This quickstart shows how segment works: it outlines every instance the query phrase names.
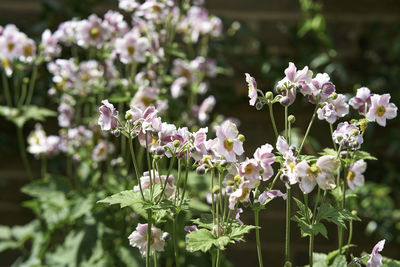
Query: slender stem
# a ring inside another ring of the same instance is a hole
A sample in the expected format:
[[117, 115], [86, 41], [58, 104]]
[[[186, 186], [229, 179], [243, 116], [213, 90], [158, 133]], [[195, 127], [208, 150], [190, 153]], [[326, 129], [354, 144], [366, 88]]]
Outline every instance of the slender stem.
[[313, 113], [312, 117], [305, 134], [299, 149], [298, 152], [298, 154], [300, 154], [304, 145], [305, 141], [307, 138], [309, 133], [314, 120], [315, 119], [318, 107], [318, 105], [316, 105], [316, 107]]
[[314, 239], [314, 235], [313, 232], [310, 236], [309, 243], [309, 266], [312, 267], [313, 265], [313, 255]]
[[257, 249], [258, 258], [259, 266], [261, 267], [263, 266], [262, 253], [260, 241], [260, 237], [259, 220], [259, 212], [260, 210], [256, 208], [255, 210], [254, 208], [254, 214], [255, 222], [256, 230], [255, 228], [256, 233], [256, 237]]
[[352, 220], [350, 220], [349, 225], [349, 233], [347, 245], [350, 245], [351, 243], [353, 231], [353, 224]]
[[175, 263], [176, 267], [179, 267], [178, 247], [177, 229], [177, 219], [178, 215], [176, 212], [173, 217], [174, 218], [173, 225], [173, 235], [174, 251]]
[[153, 200], [153, 188], [152, 173], [151, 169], [152, 171], [150, 156], [148, 144], [148, 133], [145, 134], [146, 150], [146, 154], [148, 169], [149, 176], [150, 188], [150, 199]]
[[290, 139], [288, 137], [288, 108], [286, 105], [284, 109], [285, 111], [285, 136], [286, 140]]
[[187, 149], [186, 158], [186, 165], [185, 176], [184, 180], [183, 187], [182, 195], [180, 201], [179, 206], [181, 206], [184, 200], [186, 189], [188, 176], [190, 161], [189, 152]]
[[11, 97], [8, 83], [8, 79], [6, 75], [5, 70], [4, 70], [0, 72], [2, 72], [2, 78], [3, 88], [5, 96], [5, 99], [8, 106], [11, 107], [12, 105], [12, 101]]
[[146, 251], [147, 249], [146, 256], [146, 267], [150, 267], [150, 253], [151, 239], [152, 217], [152, 210], [150, 209], [147, 211], [148, 215], [148, 221], [147, 238], [147, 242]]
[[33, 69], [30, 81], [29, 82], [28, 96], [27, 98], [26, 105], [29, 105], [31, 102], [33, 95], [35, 84], [38, 70], [38, 66], [36, 63], [33, 68]]
[[154, 267], [157, 267], [157, 253], [158, 252], [154, 251], [153, 256], [154, 256], [153, 261], [154, 259]]
[[[155, 203], [158, 204], [160, 202], [166, 188], [168, 181], [168, 180], [170, 173], [175, 161], [175, 157], [171, 157], [173, 158], [170, 161], [169, 170], [168, 168], [166, 179], [163, 186], [160, 196], [159, 200]], [[160, 172], [159, 175], [161, 175]]]
[[28, 160], [26, 151], [25, 146], [24, 138], [23, 136], [22, 127], [17, 127], [18, 142], [20, 151], [20, 155], [25, 166], [26, 171], [30, 180], [33, 180], [33, 177], [30, 165]]
[[21, 95], [18, 102], [18, 107], [20, 110], [22, 106], [27, 94], [27, 88], [28, 84], [25, 82], [23, 82], [22, 86], [22, 90]]
[[140, 177], [138, 171], [136, 159], [135, 154], [133, 148], [133, 143], [131, 135], [129, 138], [129, 144], [131, 155], [132, 162], [135, 170], [136, 176], [137, 181], [138, 179], [138, 183], [141, 194], [143, 200], [145, 200], [143, 192], [141, 185]]
[[335, 150], [337, 151], [337, 147], [336, 143], [333, 138], [333, 126], [330, 122], [329, 124], [330, 128], [331, 137], [333, 144]]
[[279, 176], [282, 172], [282, 170], [280, 169], [274, 178], [272, 182], [269, 187], [269, 190], [272, 190], [276, 182], [279, 177]]
[[285, 262], [290, 261], [290, 226], [291, 208], [291, 189], [289, 188], [287, 188], [286, 195], [287, 193], [286, 206], [286, 226], [285, 245]]
[[269, 112], [271, 121], [273, 126], [274, 134], [275, 132], [275, 137], [278, 138], [278, 132], [277, 130], [275, 121], [273, 111], [272, 103], [271, 103], [267, 105], [269, 106]]
[[47, 169], [47, 160], [45, 156], [42, 156], [41, 159], [41, 175], [43, 179], [46, 175]]
[[216, 267], [219, 267], [221, 262], [220, 263], [221, 259], [221, 250], [219, 249], [217, 249], [216, 260]]
[[177, 203], [177, 199], [179, 195], [179, 190], [180, 186], [179, 188], [181, 173], [181, 158], [179, 158], [178, 161], [178, 175], [177, 179], [176, 188], [174, 201], [175, 205]]
[[210, 187], [211, 191], [212, 205], [212, 211], [213, 219], [213, 223], [214, 225], [215, 215], [215, 209], [214, 196], [213, 192], [214, 182], [214, 169], [211, 169], [211, 183]]

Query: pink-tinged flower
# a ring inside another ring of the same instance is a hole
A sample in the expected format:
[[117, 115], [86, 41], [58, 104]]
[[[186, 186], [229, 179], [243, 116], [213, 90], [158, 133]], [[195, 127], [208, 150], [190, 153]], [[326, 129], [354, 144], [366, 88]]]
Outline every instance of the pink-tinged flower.
[[246, 160], [240, 163], [239, 168], [239, 172], [242, 177], [249, 181], [249, 187], [254, 188], [258, 186], [260, 182], [259, 177], [260, 177], [260, 173], [262, 169], [261, 167], [255, 159], [252, 159], [246, 158]]
[[59, 136], [51, 135], [49, 136], [47, 136], [46, 141], [46, 152], [45, 152], [47, 156], [53, 156], [59, 153], [60, 149], [60, 143], [61, 141]]
[[250, 98], [249, 103], [252, 106], [254, 106], [257, 100], [258, 95], [257, 91], [257, 87], [256, 80], [251, 76], [247, 73], [245, 73], [246, 81], [248, 84], [248, 97]]
[[365, 108], [369, 108], [371, 104], [371, 97], [372, 95], [368, 87], [362, 87], [358, 89], [357, 90], [356, 96], [350, 99], [349, 102], [349, 103], [353, 108], [358, 110], [360, 114], [365, 114], [366, 112]]
[[367, 263], [366, 266], [367, 267], [381, 267], [382, 265], [382, 255], [378, 254], [383, 250], [385, 244], [385, 240], [381, 240], [375, 245], [371, 253], [370, 258]]
[[206, 58], [202, 56], [199, 56], [197, 57], [189, 63], [190, 67], [193, 71], [200, 71], [204, 73], [207, 76], [212, 78], [217, 76], [218, 73], [216, 63], [214, 59], [210, 58]]
[[161, 100], [157, 99], [158, 96], [160, 92], [160, 89], [155, 87], [139, 87], [139, 88], [135, 95], [132, 99], [130, 103], [130, 106], [135, 106], [143, 110], [152, 105], [161, 113], [167, 109], [168, 107], [166, 100]]
[[248, 181], [245, 181], [240, 184], [240, 185], [229, 197], [229, 209], [233, 210], [235, 207], [236, 203], [241, 202], [247, 202], [249, 199], [250, 190], [249, 183]]
[[122, 14], [116, 11], [110, 10], [104, 15], [104, 25], [109, 28], [110, 33], [112, 39], [116, 39], [115, 38], [124, 36], [129, 30], [129, 26], [125, 20]]
[[65, 128], [66, 128], [71, 126], [73, 117], [75, 112], [73, 108], [69, 105], [65, 103], [61, 103], [58, 108], [59, 115], [58, 116], [58, 123], [60, 127]]
[[156, 0], [147, 0], [141, 5], [135, 13], [135, 16], [142, 17], [144, 18], [148, 21], [152, 21], [156, 23], [161, 23], [165, 21], [169, 13], [170, 9], [168, 8], [167, 7], [165, 3], [160, 2]]
[[343, 149], [349, 148], [353, 150], [359, 149], [361, 145], [363, 142], [363, 138], [358, 127], [354, 125], [347, 122], [343, 122], [338, 124], [337, 128], [333, 133], [332, 137], [334, 141], [338, 144], [342, 146]]
[[87, 48], [91, 46], [98, 48], [101, 48], [110, 37], [111, 33], [110, 31], [98, 16], [92, 13], [87, 20], [83, 20], [77, 23], [76, 34], [77, 44], [82, 47]]
[[190, 233], [198, 230], [198, 227], [196, 225], [193, 225], [189, 226], [185, 226], [184, 229], [187, 233]]
[[334, 189], [336, 186], [334, 178], [333, 173], [338, 167], [338, 161], [335, 156], [326, 155], [319, 158], [316, 163], [312, 164], [311, 166], [304, 160], [296, 165], [296, 173], [300, 180], [300, 189], [306, 194], [310, 193], [314, 188], [318, 184], [321, 189], [326, 190], [330, 189]]
[[119, 0], [119, 8], [122, 10], [129, 12], [135, 11], [139, 6], [140, 4], [135, 0]]
[[296, 157], [294, 155], [294, 149], [290, 148], [285, 138], [281, 136], [279, 136], [277, 140], [276, 147], [278, 151], [282, 154], [285, 161], [284, 164], [281, 178], [286, 178], [284, 179], [283, 179], [286, 185], [287, 186], [295, 184], [298, 182], [298, 178], [296, 174], [296, 166], [298, 161]]
[[41, 124], [37, 123], [36, 125], [35, 123], [35, 128], [29, 135], [27, 139], [28, 146], [27, 151], [37, 157], [44, 154], [45, 153], [47, 149], [46, 142], [46, 134]]
[[145, 62], [146, 60], [147, 52], [150, 46], [149, 40], [145, 37], [141, 37], [137, 31], [132, 30], [126, 34], [121, 38], [116, 39], [115, 44], [115, 51], [118, 55], [121, 62], [125, 64], [136, 62]]
[[[135, 231], [130, 234], [128, 238], [129, 240], [129, 244], [134, 247], [137, 247], [140, 251], [143, 257], [146, 256], [147, 252], [147, 238], [148, 224], [141, 224], [139, 223]], [[164, 251], [164, 248], [165, 242], [163, 238], [163, 233], [160, 229], [153, 226], [151, 229], [150, 248], [150, 254], [154, 251], [160, 251], [158, 252]]]
[[55, 35], [55, 34], [52, 35], [51, 31], [47, 28], [42, 34], [41, 39], [41, 43], [40, 45], [43, 50], [43, 53], [46, 61], [50, 61], [54, 58], [59, 56], [61, 52], [61, 48], [59, 44], [58, 45], [58, 40]]
[[102, 101], [103, 105], [99, 108], [100, 113], [101, 113], [99, 118], [98, 121], [98, 125], [100, 125], [102, 130], [104, 131], [108, 131], [116, 129], [118, 126], [118, 121], [116, 117], [117, 115], [118, 117], [118, 112], [111, 103], [110, 104], [108, 100], [104, 100]]
[[14, 59], [18, 59], [22, 54], [22, 46], [25, 42], [27, 40], [27, 36], [23, 33], [19, 31], [19, 30], [16, 26], [12, 24], [7, 24], [9, 25], [6, 25], [1, 36], [0, 37], [0, 58], [4, 59], [8, 59], [11, 63]]
[[376, 95], [371, 96], [371, 106], [366, 115], [367, 120], [370, 121], [375, 121], [381, 126], [385, 127], [386, 125], [386, 119], [392, 119], [396, 117], [397, 115], [397, 106], [393, 103], [389, 103], [391, 97], [390, 94]]
[[148, 71], [144, 71], [138, 72], [136, 76], [135, 77], [135, 83], [136, 83], [140, 86], [150, 87], [152, 86], [156, 86], [159, 82], [159, 78], [158, 78], [156, 73], [152, 70], [146, 70]]
[[106, 141], [101, 141], [101, 142], [97, 144], [93, 151], [92, 157], [93, 161], [97, 162], [104, 161], [106, 160], [108, 155], [113, 153], [114, 151], [114, 146], [113, 144]]
[[364, 183], [364, 177], [363, 173], [365, 172], [367, 166], [365, 161], [363, 160], [359, 160], [350, 165], [349, 168], [347, 176], [347, 181], [348, 185], [351, 190], [354, 190], [356, 186], [362, 186]]
[[[167, 180], [166, 175], [161, 175], [161, 178], [159, 175], [157, 171], [151, 171], [151, 182], [154, 187], [154, 183], [160, 185], [164, 188], [165, 182], [166, 184], [165, 191], [164, 191], [166, 198], [169, 198], [174, 195], [176, 188], [174, 184], [174, 176], [170, 174]], [[146, 190], [150, 188], [150, 175], [149, 171], [145, 171], [140, 179], [142, 190]], [[139, 185], [135, 185], [137, 186], [134, 186], [134, 191], [136, 192], [140, 192], [140, 188]]]
[[273, 174], [273, 168], [270, 166], [274, 163], [275, 159], [275, 155], [272, 152], [273, 148], [270, 144], [266, 144], [256, 149], [256, 150], [254, 154], [254, 159], [258, 162], [259, 162], [260, 166], [262, 169], [262, 173], [261, 175], [263, 179], [263, 181], [265, 181], [270, 178]]
[[335, 86], [330, 80], [330, 76], [326, 73], [318, 73], [315, 78], [312, 79], [311, 83], [307, 84], [303, 84], [301, 89], [300, 90], [303, 94], [304, 95], [308, 95], [309, 97], [309, 101], [314, 104], [316, 99], [319, 102], [325, 101], [334, 91], [335, 93]]
[[188, 83], [190, 83], [194, 81], [195, 77], [194, 70], [191, 65], [188, 61], [178, 58], [173, 61], [173, 66], [171, 72], [171, 74], [175, 77], [183, 77], [187, 79]]
[[239, 140], [238, 136], [239, 134], [236, 125], [228, 120], [221, 124], [220, 126], [215, 126], [218, 142], [216, 151], [225, 158], [229, 162], [236, 162], [236, 155], [242, 155], [244, 152], [243, 146], [243, 142]]
[[66, 21], [61, 23], [58, 28], [54, 33], [54, 37], [59, 40], [59, 42], [67, 46], [70, 46], [78, 41], [76, 40], [77, 36], [77, 29], [80, 22], [81, 21], [74, 20], [70, 20], [72, 21]]
[[171, 94], [172, 98], [177, 98], [183, 94], [183, 89], [188, 83], [187, 79], [184, 77], [178, 77], [171, 85]]
[[1, 26], [0, 27], [0, 37], [3, 33], [4, 28]]
[[216, 102], [215, 96], [211, 95], [204, 99], [199, 108], [198, 115], [198, 117], [200, 124], [203, 124], [208, 121], [209, 117], [209, 115], [215, 106]]
[[259, 195], [258, 202], [262, 205], [264, 205], [267, 199], [271, 199], [271, 200], [277, 197], [283, 197], [281, 198], [286, 199], [286, 194], [283, 193], [279, 190], [269, 190], [265, 191]]
[[33, 61], [33, 60], [36, 56], [36, 46], [35, 42], [31, 39], [25, 38], [25, 39], [21, 44], [21, 55], [19, 56], [19, 60], [22, 62], [29, 63]]
[[194, 160], [198, 161], [202, 159], [204, 155], [207, 155], [207, 150], [206, 143], [207, 139], [208, 127], [206, 127], [198, 130], [197, 132], [193, 133], [193, 139], [194, 137], [193, 143], [190, 150], [191, 156]]
[[349, 110], [349, 106], [346, 102], [346, 98], [343, 94], [338, 94], [336, 99], [328, 99], [328, 101], [323, 107], [318, 109], [317, 111], [318, 117], [320, 120], [326, 120], [328, 123], [333, 124], [338, 118], [343, 117], [348, 114]]

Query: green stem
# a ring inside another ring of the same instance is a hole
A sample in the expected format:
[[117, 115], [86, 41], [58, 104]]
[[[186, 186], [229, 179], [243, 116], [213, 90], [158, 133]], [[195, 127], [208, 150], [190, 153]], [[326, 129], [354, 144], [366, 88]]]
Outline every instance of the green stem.
[[269, 110], [270, 118], [273, 126], [274, 134], [275, 132], [275, 137], [278, 138], [278, 133], [274, 117], [272, 103], [270, 103], [268, 104], [269, 108]]
[[22, 106], [27, 94], [27, 88], [28, 84], [25, 82], [23, 82], [21, 95], [18, 102], [18, 107], [20, 110]]
[[41, 161], [41, 175], [43, 179], [46, 175], [47, 169], [47, 160], [45, 156], [42, 156]]
[[335, 150], [337, 151], [337, 146], [333, 138], [333, 127], [331, 123], [329, 123], [331, 136], [333, 144]]
[[5, 95], [5, 99], [8, 106], [11, 107], [12, 105], [12, 101], [11, 97], [8, 83], [8, 79], [6, 75], [5, 70], [3, 70], [2, 73], [2, 80], [4, 93]]
[[353, 224], [352, 220], [350, 220], [349, 225], [349, 233], [347, 245], [350, 245], [351, 243], [353, 231]]
[[38, 70], [38, 65], [35, 64], [33, 68], [33, 69], [30, 81], [29, 82], [28, 96], [27, 98], [26, 105], [30, 105], [33, 96], [35, 84]]
[[313, 265], [313, 253], [314, 239], [314, 235], [313, 232], [310, 236], [309, 243], [309, 266], [312, 267]]
[[23, 136], [22, 127], [17, 127], [18, 142], [20, 151], [20, 155], [21, 157], [26, 170], [29, 178], [31, 180], [33, 180], [33, 177], [30, 165], [28, 160], [26, 151], [25, 146], [24, 138]]
[[285, 245], [285, 260], [286, 262], [290, 261], [290, 226], [291, 208], [291, 189], [289, 188], [287, 188], [286, 194], [287, 192], [286, 207], [286, 226]]
[[150, 253], [151, 239], [152, 217], [152, 210], [150, 209], [147, 211], [148, 215], [148, 221], [147, 238], [147, 244], [146, 251], [147, 249], [146, 256], [146, 267], [150, 267]]
[[[175, 160], [175, 157], [171, 157], [173, 158], [170, 161], [169, 170], [168, 168], [166, 179], [163, 186], [160, 196], [159, 200], [156, 202], [156, 206], [161, 200], [167, 185], [169, 176], [172, 168], [174, 164]], [[159, 175], [161, 175], [160, 172]]]
[[309, 133], [314, 120], [315, 119], [318, 107], [318, 105], [316, 105], [316, 107], [313, 113], [312, 117], [305, 134], [299, 149], [298, 152], [298, 154], [300, 154], [304, 145], [305, 141], [307, 138]]
[[133, 143], [131, 135], [129, 138], [129, 144], [131, 155], [132, 162], [135, 170], [136, 176], [137, 181], [138, 179], [138, 184], [140, 189], [141, 195], [143, 200], [145, 200], [143, 192], [141, 185], [140, 177], [138, 171], [136, 159], [133, 148]]
[[154, 259], [154, 267], [157, 267], [157, 253], [155, 250], [153, 255], [154, 257], [153, 261]]
[[180, 201], [179, 206], [181, 206], [184, 200], [187, 184], [188, 175], [190, 162], [189, 152], [187, 149], [186, 158], [186, 165], [185, 176], [184, 180], [183, 187], [182, 195]]
[[285, 111], [285, 136], [286, 140], [290, 139], [288, 137], [288, 108], [286, 105], [284, 109]]
[[174, 217], [173, 226], [173, 237], [174, 251], [175, 263], [176, 267], [179, 267], [178, 247], [177, 229], [177, 220], [178, 214], [175, 213], [173, 219]]
[[221, 250], [219, 249], [217, 249], [216, 262], [216, 267], [219, 267], [221, 262]]
[[259, 220], [259, 212], [260, 210], [256, 208], [255, 210], [254, 208], [254, 214], [255, 222], [256, 230], [255, 228], [256, 233], [256, 237], [257, 249], [258, 258], [259, 266], [261, 267], [263, 266], [262, 253], [260, 241], [260, 237]]

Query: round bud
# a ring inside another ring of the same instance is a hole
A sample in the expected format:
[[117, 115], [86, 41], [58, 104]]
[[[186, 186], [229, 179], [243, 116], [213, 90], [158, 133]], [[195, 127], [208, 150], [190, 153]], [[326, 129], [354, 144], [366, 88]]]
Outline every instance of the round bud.
[[330, 95], [331, 99], [335, 100], [336, 98], [337, 100], [338, 94], [335, 92], [334, 92]]
[[139, 133], [136, 131], [132, 131], [134, 132], [130, 132], [132, 133], [130, 134], [132, 139], [136, 138], [137, 137]]
[[207, 162], [212, 160], [212, 157], [208, 155], [206, 156], [204, 156], [202, 160], [202, 162], [207, 163], [209, 163]]
[[261, 102], [257, 102], [255, 106], [255, 107], [257, 110], [261, 110], [263, 108], [263, 104]]
[[271, 91], [267, 91], [269, 92], [266, 92], [265, 97], [267, 100], [272, 100], [273, 98], [274, 97], [272, 92]]
[[234, 185], [234, 181], [232, 180], [227, 180], [226, 183], [227, 186], [231, 186]]
[[246, 140], [244, 135], [240, 134], [239, 133], [238, 138], [241, 142], [245, 142], [245, 140]]
[[359, 131], [356, 129], [354, 129], [352, 133], [355, 137], [356, 136], [359, 134]]
[[24, 77], [26, 78], [23, 78], [23, 83], [28, 84], [30, 80], [28, 77]]
[[294, 115], [290, 115], [288, 116], [288, 120], [291, 124], [295, 123], [295, 119], [296, 120]]
[[131, 120], [133, 117], [132, 113], [128, 111], [127, 113], [126, 111], [125, 118], [127, 120]]
[[280, 104], [282, 104], [284, 106], [289, 106], [290, 102], [290, 98], [287, 96], [283, 96], [280, 100]]
[[229, 163], [225, 160], [223, 160], [220, 162], [220, 166], [222, 167], [226, 167], [228, 164]]
[[213, 194], [217, 194], [220, 193], [221, 189], [220, 186], [216, 185], [215, 185], [212, 190], [213, 192]]
[[363, 133], [365, 131], [367, 127], [368, 122], [365, 118], [361, 120], [360, 123], [360, 129]]
[[204, 166], [202, 165], [200, 165], [200, 166], [196, 168], [196, 173], [200, 175], [201, 175], [205, 174], [206, 170]]
[[170, 234], [168, 232], [164, 232], [162, 236], [162, 238], [165, 242], [166, 241], [170, 239]]
[[289, 182], [289, 178], [286, 174], [282, 174], [280, 177], [280, 178], [284, 183], [288, 183]]
[[173, 142], [173, 146], [176, 148], [180, 146], [181, 142], [178, 140], [174, 140]]
[[119, 137], [121, 133], [122, 132], [118, 129], [117, 129], [113, 131], [113, 133], [115, 137]]
[[355, 210], [353, 210], [351, 211], [352, 215], [356, 215], [355, 216], [357, 215], [357, 211]]
[[165, 151], [164, 147], [158, 147], [156, 150], [156, 154], [159, 155], [164, 155]]
[[242, 180], [240, 175], [238, 174], [236, 175], [235, 175], [233, 180], [234, 182], [235, 183], [240, 184]]

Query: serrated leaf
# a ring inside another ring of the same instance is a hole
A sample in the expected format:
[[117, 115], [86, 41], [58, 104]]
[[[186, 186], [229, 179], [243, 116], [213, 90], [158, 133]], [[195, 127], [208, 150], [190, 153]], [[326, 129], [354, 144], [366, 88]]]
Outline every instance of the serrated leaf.
[[[325, 261], [327, 264], [331, 264], [334, 259], [340, 254], [340, 253], [338, 249], [333, 251], [332, 251], [329, 253], [328, 254], [325, 260]], [[342, 252], [346, 252], [349, 248], [354, 247], [356, 246], [352, 244], [348, 244], [350, 245], [346, 245], [342, 247]]]
[[142, 200], [139, 192], [135, 192], [134, 190], [126, 190], [124, 191], [123, 191], [108, 197], [102, 200], [97, 201], [97, 203], [103, 203], [112, 205], [117, 204], [119, 204], [121, 208], [134, 205], [142, 202]]
[[302, 217], [310, 219], [312, 218], [312, 212], [310, 208], [306, 207], [304, 203], [303, 203], [298, 199], [294, 197], [293, 198], [297, 205], [300, 210], [298, 211], [297, 211]]
[[346, 257], [344, 255], [340, 255], [336, 257], [332, 265], [329, 266], [331, 267], [340, 267], [347, 266]]
[[331, 155], [337, 157], [337, 151], [333, 149], [329, 148], [325, 148], [321, 153], [318, 154], [323, 155]]
[[11, 238], [11, 231], [10, 227], [6, 226], [0, 225], [0, 240], [9, 239]]
[[369, 153], [365, 151], [358, 150], [354, 152], [354, 157], [356, 161], [361, 159], [368, 160], [377, 160], [377, 158], [373, 156]]
[[248, 233], [252, 230], [257, 228], [256, 226], [250, 225], [243, 225], [233, 224], [229, 236], [232, 239], [236, 241], [244, 241], [244, 240], [243, 236]]
[[224, 249], [225, 246], [230, 242], [230, 238], [227, 236], [222, 236], [218, 238], [215, 237], [209, 230], [205, 229], [199, 229], [201, 230], [194, 231], [186, 235], [187, 239], [186, 244], [187, 248], [190, 252], [197, 251], [207, 252], [208, 251], [214, 246], [220, 249]]
[[32, 119], [38, 121], [43, 121], [47, 117], [55, 116], [58, 114], [57, 113], [51, 110], [41, 107], [31, 105], [29, 106], [24, 106], [20, 109], [4, 106], [0, 106], [0, 115], [5, 117], [8, 120], [14, 123], [18, 128], [22, 128], [25, 123], [29, 120]]

